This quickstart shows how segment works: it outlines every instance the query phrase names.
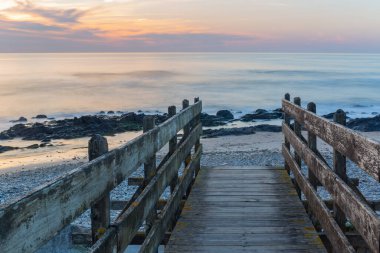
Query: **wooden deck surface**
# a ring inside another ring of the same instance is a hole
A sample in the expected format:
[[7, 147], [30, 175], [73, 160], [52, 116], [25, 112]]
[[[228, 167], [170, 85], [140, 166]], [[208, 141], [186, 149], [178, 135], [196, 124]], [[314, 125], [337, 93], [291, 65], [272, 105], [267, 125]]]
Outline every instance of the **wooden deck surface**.
[[177, 224], [166, 247], [164, 252], [175, 253], [182, 253], [191, 252], [208, 253], [273, 252], [326, 252], [323, 245], [309, 219], [285, 170], [277, 168], [252, 166], [248, 167], [229, 167], [202, 168], [197, 178]]

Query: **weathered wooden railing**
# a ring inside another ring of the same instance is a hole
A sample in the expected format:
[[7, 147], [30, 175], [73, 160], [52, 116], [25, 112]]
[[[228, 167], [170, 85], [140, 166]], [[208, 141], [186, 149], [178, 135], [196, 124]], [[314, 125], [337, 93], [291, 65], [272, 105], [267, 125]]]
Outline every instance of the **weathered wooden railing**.
[[[89, 154], [90, 162], [74, 170], [55, 181], [44, 186], [0, 210], [0, 252], [4, 253], [13, 252], [34, 252], [87, 209], [91, 208], [92, 239], [95, 244], [91, 247], [91, 252], [123, 252], [137, 233], [140, 227], [145, 225], [145, 239], [139, 252], [155, 252], [163, 239], [166, 231], [170, 229], [175, 218], [182, 199], [191, 186], [194, 177], [200, 168], [200, 160], [202, 149], [199, 141], [202, 129], [200, 121], [200, 115], [202, 108], [202, 102], [196, 99], [194, 105], [190, 106], [188, 100], [183, 100], [183, 110], [176, 115], [176, 107], [169, 107], [169, 114], [170, 118], [159, 126], [155, 126], [154, 117], [145, 117], [144, 122], [144, 133], [126, 144], [109, 152], [106, 139], [100, 136], [93, 137], [89, 144]], [[143, 182], [130, 201], [124, 202], [123, 210], [114, 222], [110, 222], [110, 191], [117, 186], [139, 168], [144, 163], [144, 177]], [[160, 196], [169, 185], [172, 193], [159, 214], [157, 209]], [[167, 144], [170, 150], [157, 167], [155, 153]], [[177, 175], [182, 163], [186, 165], [181, 177]], [[183, 136], [177, 145], [177, 133], [183, 129]]]
[[[285, 160], [285, 168], [294, 175], [294, 182], [300, 197], [302, 192], [306, 198], [309, 214], [318, 222], [327, 238], [334, 252], [355, 252], [354, 243], [348, 235], [346, 224], [352, 224], [359, 237], [364, 240], [371, 252], [380, 252], [380, 219], [350, 178], [346, 175], [346, 157], [356, 164], [363, 170], [379, 182], [380, 178], [380, 143], [376, 142], [365, 137], [360, 134], [345, 127], [346, 117], [343, 111], [339, 110], [335, 113], [334, 122], [315, 115], [316, 107], [314, 103], [308, 103], [307, 110], [302, 108], [300, 98], [294, 98], [294, 103], [290, 103], [290, 97], [287, 93], [281, 105], [284, 112], [283, 132], [285, 139], [282, 149]], [[317, 137], [332, 146], [334, 151], [332, 169], [317, 150]], [[317, 186], [323, 186], [331, 195], [333, 202], [333, 211], [328, 208], [317, 192]], [[301, 167], [304, 162], [308, 169], [308, 179], [302, 172]], [[302, 126], [308, 133], [307, 139], [302, 136]], [[294, 124], [290, 123], [294, 118]]]

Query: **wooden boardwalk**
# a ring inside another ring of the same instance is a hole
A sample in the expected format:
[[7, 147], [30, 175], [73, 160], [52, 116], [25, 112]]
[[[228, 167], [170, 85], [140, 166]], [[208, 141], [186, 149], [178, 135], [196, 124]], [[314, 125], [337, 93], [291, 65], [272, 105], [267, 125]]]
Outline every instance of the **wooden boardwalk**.
[[324, 247], [305, 211], [301, 203], [286, 171], [278, 168], [253, 166], [249, 167], [223, 167], [203, 168], [199, 173], [193, 186], [192, 190], [174, 230], [165, 251], [170, 253], [201, 252], [213, 253], [236, 252], [326, 252]]

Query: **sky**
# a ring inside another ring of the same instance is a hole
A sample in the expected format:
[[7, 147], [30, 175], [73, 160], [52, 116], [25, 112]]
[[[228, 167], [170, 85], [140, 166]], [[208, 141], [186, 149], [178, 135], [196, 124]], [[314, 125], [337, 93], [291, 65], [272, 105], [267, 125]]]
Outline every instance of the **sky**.
[[26, 52], [177, 52], [314, 52], [380, 53], [380, 0], [219, 0], [0, 0], [0, 53], [11, 52], [21, 53]]

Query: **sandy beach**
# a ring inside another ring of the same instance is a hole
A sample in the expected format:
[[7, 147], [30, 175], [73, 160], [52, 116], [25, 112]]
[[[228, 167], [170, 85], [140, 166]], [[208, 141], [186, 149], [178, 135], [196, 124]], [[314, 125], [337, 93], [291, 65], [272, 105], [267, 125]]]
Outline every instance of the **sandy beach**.
[[[17, 198], [21, 197], [35, 188], [61, 176], [84, 163], [88, 160], [87, 151], [87, 143], [90, 138], [81, 138], [68, 141], [62, 146], [58, 145], [50, 148], [27, 151], [12, 151], [1, 154], [0, 175], [0, 204], [4, 205]], [[283, 133], [260, 132], [250, 135], [234, 136], [227, 136], [215, 138], [203, 138], [202, 141], [204, 153], [202, 157], [202, 166], [230, 165], [258, 165], [283, 166], [283, 159], [281, 153], [281, 145], [283, 141]], [[372, 181], [365, 173], [358, 169], [353, 164], [349, 163], [349, 172], [352, 176], [362, 178], [361, 187], [364, 192], [369, 194], [373, 194], [373, 190], [370, 186]], [[107, 137], [110, 149], [114, 148], [123, 144], [140, 134], [140, 132], [129, 132], [111, 137]], [[320, 151], [329, 162], [332, 158], [332, 151], [330, 147], [321, 141], [319, 141], [318, 146]], [[375, 140], [380, 141], [380, 132], [368, 132], [363, 134], [368, 137]], [[158, 159], [167, 153], [165, 146], [158, 154]]]

